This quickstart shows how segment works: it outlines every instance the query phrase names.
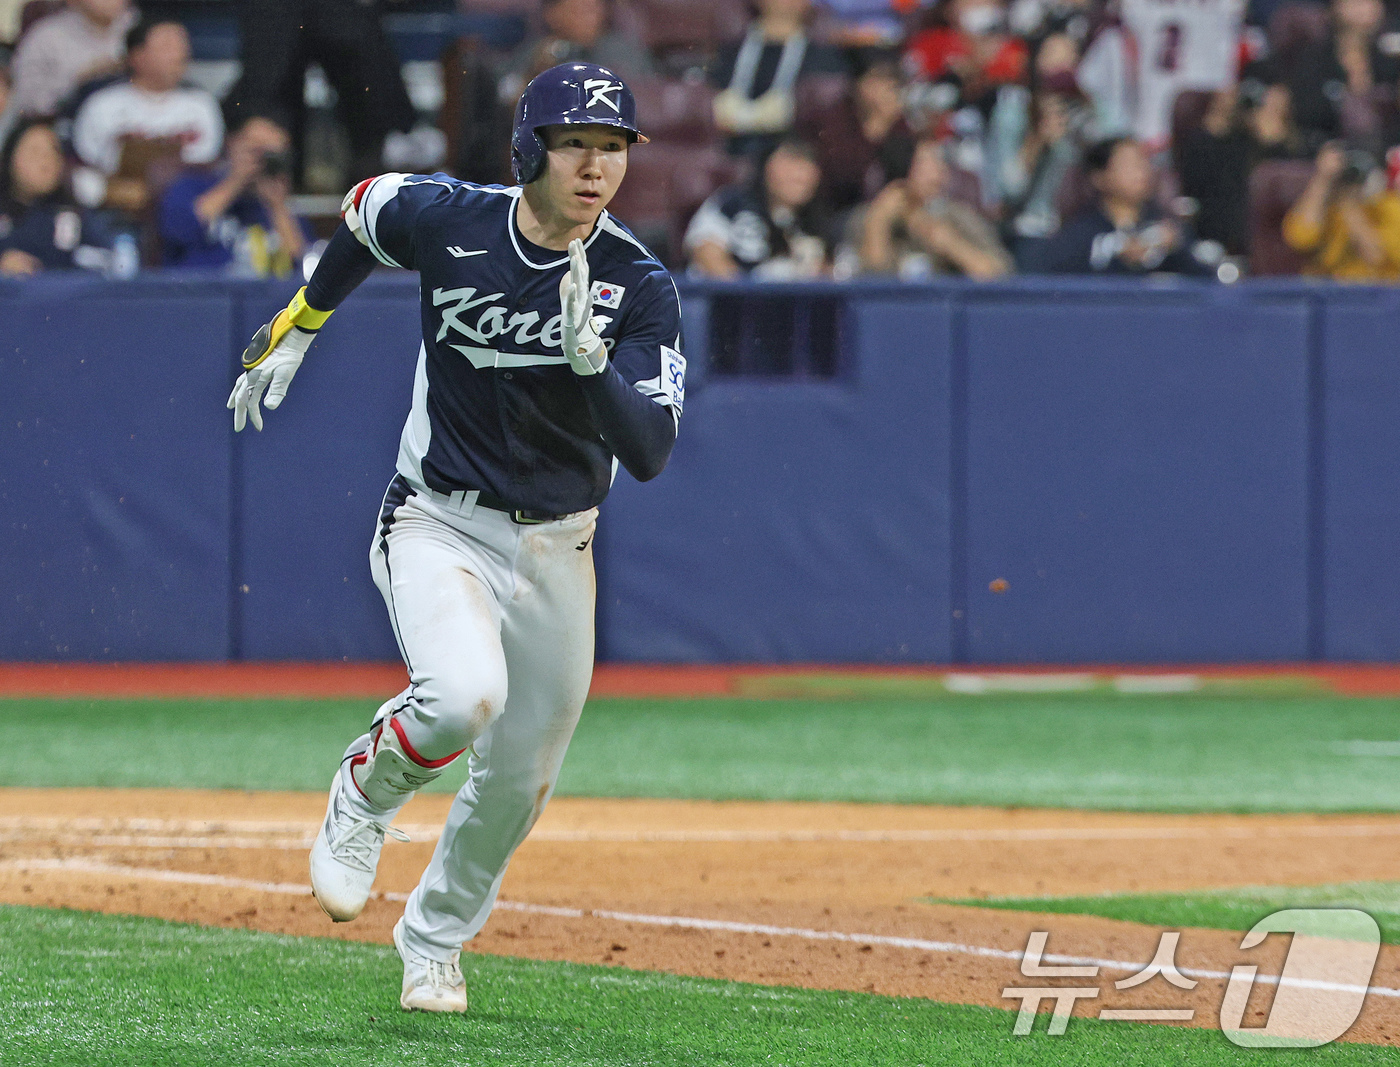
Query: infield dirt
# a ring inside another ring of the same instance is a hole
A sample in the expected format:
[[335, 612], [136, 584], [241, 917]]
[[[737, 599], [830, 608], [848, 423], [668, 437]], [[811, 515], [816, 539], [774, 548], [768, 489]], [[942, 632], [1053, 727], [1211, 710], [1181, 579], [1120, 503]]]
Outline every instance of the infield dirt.
[[[1204, 977], [1188, 992], [1156, 978], [1128, 991], [1113, 988], [1134, 970], [1104, 968], [1095, 980], [1026, 979], [1015, 960], [984, 952], [1021, 952], [1031, 931], [1049, 931], [1047, 953], [1147, 964], [1157, 950], [1160, 928], [1085, 916], [1041, 915], [924, 903], [925, 898], [1171, 891], [1249, 885], [1400, 879], [1400, 816], [1168, 815], [874, 805], [555, 799], [511, 865], [496, 912], [468, 950], [775, 984], [862, 991], [1013, 1008], [1004, 986], [1098, 985], [1099, 997], [1077, 1003], [1075, 1016], [1096, 1015], [1101, 1008], [1194, 1008], [1193, 1026], [1216, 1027], [1225, 981]], [[156, 790], [15, 790], [0, 790], [0, 902], [76, 908], [286, 933], [389, 943], [392, 924], [428, 859], [451, 798], [420, 796], [397, 820], [416, 840], [386, 847], [376, 888], [391, 897], [378, 899], [352, 924], [332, 924], [307, 894], [306, 851], [324, 810], [324, 796], [310, 794]], [[1176, 962], [1183, 968], [1228, 972], [1234, 963], [1258, 963], [1261, 973], [1278, 973], [1288, 942], [1277, 936], [1245, 955], [1237, 932], [1193, 929], [1182, 932]], [[1400, 1045], [1400, 995], [1373, 995], [1345, 1040]], [[1384, 946], [1370, 985], [1400, 992], [1400, 946]], [[702, 924], [661, 925], [665, 917], [781, 927], [788, 932], [701, 928]], [[1258, 985], [1245, 1022], [1256, 1026], [1268, 1010], [1273, 987]], [[882, 937], [940, 942], [944, 950], [879, 942]]]

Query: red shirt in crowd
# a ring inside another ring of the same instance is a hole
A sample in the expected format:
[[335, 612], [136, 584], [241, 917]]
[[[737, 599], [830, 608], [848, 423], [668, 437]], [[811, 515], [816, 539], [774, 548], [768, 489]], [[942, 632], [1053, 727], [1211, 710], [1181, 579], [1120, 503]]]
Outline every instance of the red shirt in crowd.
[[[949, 72], [959, 73], [957, 60], [974, 60], [975, 54], [972, 38], [958, 30], [948, 27], [936, 27], [919, 32], [909, 43], [906, 56], [918, 77], [927, 80], [935, 80]], [[984, 89], [989, 86], [1023, 81], [1028, 57], [1026, 42], [1008, 35], [974, 77], [964, 77], [969, 89]]]

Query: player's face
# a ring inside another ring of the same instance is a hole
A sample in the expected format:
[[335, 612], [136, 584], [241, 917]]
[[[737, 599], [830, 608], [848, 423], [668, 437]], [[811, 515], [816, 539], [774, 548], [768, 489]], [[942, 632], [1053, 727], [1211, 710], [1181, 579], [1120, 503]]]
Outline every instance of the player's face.
[[626, 172], [629, 142], [626, 132], [605, 125], [552, 125], [542, 131], [548, 152], [546, 169], [540, 180], [550, 204], [561, 216], [581, 225], [591, 225], [614, 196]]

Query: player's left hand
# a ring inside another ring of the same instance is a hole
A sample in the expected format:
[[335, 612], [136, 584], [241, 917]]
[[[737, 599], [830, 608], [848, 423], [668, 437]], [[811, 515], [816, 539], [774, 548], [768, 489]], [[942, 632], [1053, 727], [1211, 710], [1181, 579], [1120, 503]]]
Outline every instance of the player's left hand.
[[259, 432], [263, 427], [261, 405], [265, 393], [267, 410], [275, 410], [285, 397], [291, 382], [318, 330], [331, 313], [313, 310], [305, 303], [303, 286], [286, 308], [255, 333], [243, 356], [244, 371], [237, 380], [226, 406], [233, 411], [235, 432], [241, 432], [249, 420]]
[[588, 264], [583, 242], [576, 238], [569, 245], [569, 269], [561, 279], [560, 292], [564, 352], [573, 370], [582, 377], [601, 373], [607, 364], [607, 352], [599, 335], [602, 325], [598, 320], [590, 316], [592, 296]]

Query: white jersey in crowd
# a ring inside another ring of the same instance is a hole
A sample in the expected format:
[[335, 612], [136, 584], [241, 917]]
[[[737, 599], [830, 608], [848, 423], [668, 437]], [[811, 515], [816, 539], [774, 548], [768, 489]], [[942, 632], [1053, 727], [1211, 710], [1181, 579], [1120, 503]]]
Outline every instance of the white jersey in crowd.
[[1236, 76], [1244, 6], [1243, 0], [1121, 0], [1121, 21], [1102, 28], [1087, 45], [1077, 73], [1079, 84], [1093, 100], [1098, 133], [1102, 136], [1134, 135], [1153, 149], [1164, 147], [1170, 138], [1172, 110], [1177, 96], [1183, 90], [1215, 90], [1232, 84]]
[[219, 157], [225, 127], [217, 101], [206, 90], [182, 87], [163, 93], [148, 92], [124, 81], [96, 91], [81, 107], [75, 119], [73, 136], [75, 152], [85, 163], [109, 175], [118, 171], [124, 137], [177, 138], [182, 142], [181, 157], [186, 164], [208, 163]]
[[1215, 90], [1232, 84], [1236, 76], [1244, 10], [1244, 0], [1122, 0], [1121, 12], [1125, 26], [1137, 43], [1137, 111], [1134, 131], [1137, 137], [1152, 147], [1163, 146], [1170, 139], [1172, 110], [1178, 93], [1184, 90]]

